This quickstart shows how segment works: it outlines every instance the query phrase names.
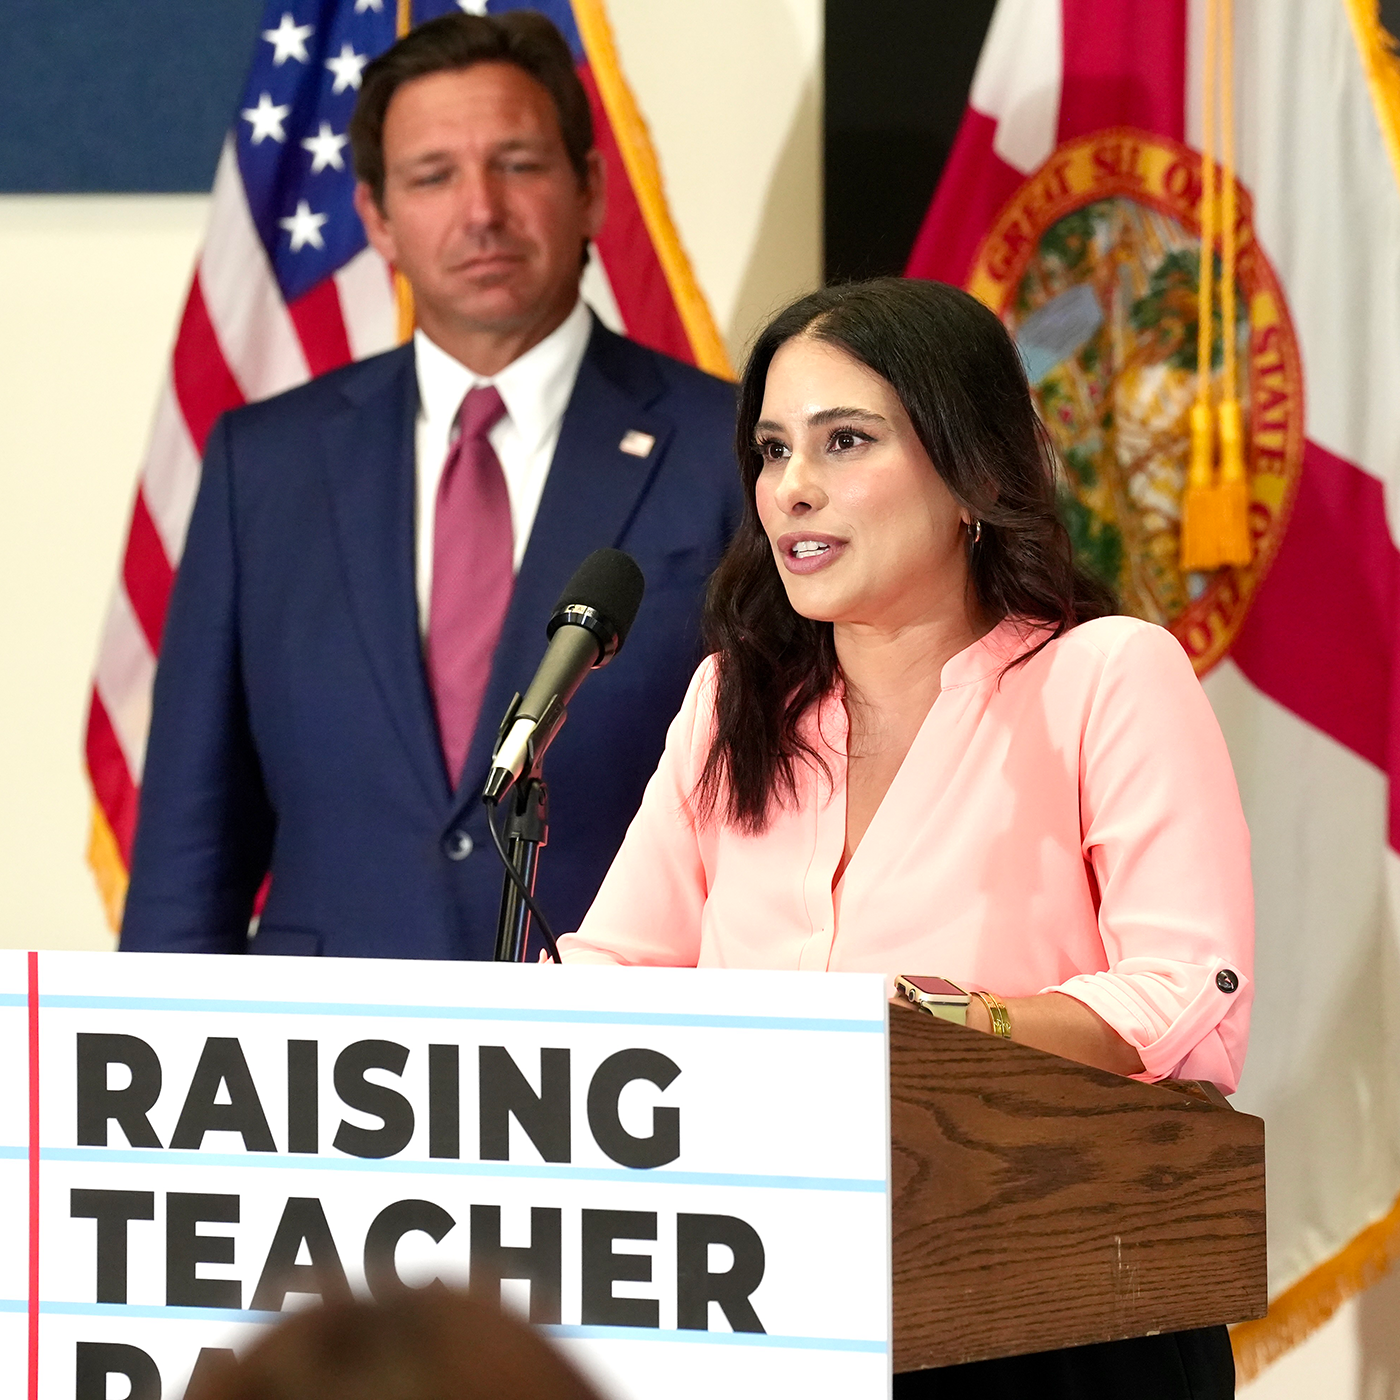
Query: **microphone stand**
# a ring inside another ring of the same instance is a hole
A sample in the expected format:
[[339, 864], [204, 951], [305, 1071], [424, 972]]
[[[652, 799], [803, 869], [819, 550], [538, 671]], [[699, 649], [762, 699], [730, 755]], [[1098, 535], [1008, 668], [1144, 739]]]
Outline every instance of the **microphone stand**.
[[[538, 851], [548, 840], [548, 789], [542, 774], [543, 753], [537, 755], [532, 745], [528, 758], [528, 766], [507, 794], [508, 802], [501, 834], [504, 858], [510, 869], [504, 874], [494, 956], [497, 962], [521, 962], [525, 961], [532, 915], [521, 886], [533, 897], [538, 866]], [[523, 698], [517, 692], [500, 726], [498, 742], [509, 732]], [[493, 821], [493, 814], [488, 811], [488, 822]]]
[[[548, 841], [548, 788], [539, 772], [533, 769], [509, 792], [509, 807], [503, 831], [508, 861], [533, 897], [540, 849]], [[503, 884], [494, 957], [497, 962], [521, 962], [525, 960], [531, 921], [531, 912], [515, 882], [506, 874]]]

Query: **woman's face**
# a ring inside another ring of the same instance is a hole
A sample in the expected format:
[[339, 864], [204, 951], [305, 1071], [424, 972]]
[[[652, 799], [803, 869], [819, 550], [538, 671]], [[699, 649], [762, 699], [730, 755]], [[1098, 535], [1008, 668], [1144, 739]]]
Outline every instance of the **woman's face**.
[[771, 361], [755, 438], [764, 463], [755, 487], [757, 510], [794, 609], [808, 619], [892, 629], [932, 620], [945, 609], [965, 611], [967, 576], [965, 527], [969, 518], [939, 476], [891, 385], [837, 346], [801, 336], [785, 343]]

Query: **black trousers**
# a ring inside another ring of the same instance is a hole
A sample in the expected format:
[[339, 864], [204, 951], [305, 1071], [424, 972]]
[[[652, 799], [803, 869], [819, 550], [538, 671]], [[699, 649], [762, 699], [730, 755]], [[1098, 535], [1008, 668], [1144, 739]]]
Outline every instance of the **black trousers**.
[[893, 1400], [949, 1400], [974, 1397], [978, 1400], [1162, 1400], [1227, 1400], [1235, 1395], [1235, 1372], [1227, 1328], [1220, 1326], [899, 1374], [894, 1377]]

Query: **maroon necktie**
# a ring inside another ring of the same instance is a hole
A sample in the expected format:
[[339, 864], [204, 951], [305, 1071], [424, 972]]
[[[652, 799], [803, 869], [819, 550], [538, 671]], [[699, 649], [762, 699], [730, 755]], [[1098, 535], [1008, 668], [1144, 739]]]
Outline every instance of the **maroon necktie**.
[[493, 657], [513, 591], [513, 530], [508, 492], [500, 462], [486, 435], [506, 411], [497, 389], [487, 386], [468, 391], [457, 416], [458, 435], [450, 448], [437, 489], [427, 644], [427, 664], [447, 771], [456, 790], [481, 709]]

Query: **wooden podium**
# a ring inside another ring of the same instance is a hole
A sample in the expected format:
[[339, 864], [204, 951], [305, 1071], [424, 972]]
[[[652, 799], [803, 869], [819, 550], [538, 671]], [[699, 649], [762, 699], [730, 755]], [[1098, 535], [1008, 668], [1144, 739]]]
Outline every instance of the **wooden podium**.
[[895, 1001], [890, 1012], [894, 1369], [902, 1371], [1261, 1317], [1267, 1309], [1263, 1121], [1230, 1109], [1219, 1093], [1193, 1085], [1147, 1085], [938, 1020]]

